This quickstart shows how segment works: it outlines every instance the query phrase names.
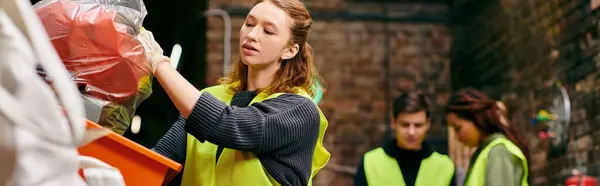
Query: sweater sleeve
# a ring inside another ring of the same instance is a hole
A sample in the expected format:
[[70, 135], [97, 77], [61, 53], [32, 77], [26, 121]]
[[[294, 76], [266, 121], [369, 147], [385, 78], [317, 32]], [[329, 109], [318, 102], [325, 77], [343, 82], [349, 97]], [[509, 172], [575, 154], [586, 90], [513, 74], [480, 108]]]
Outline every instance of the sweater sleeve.
[[208, 93], [203, 93], [200, 97], [195, 106], [185, 125], [185, 130], [202, 142], [206, 140], [212, 143], [228, 148], [253, 152], [258, 154], [273, 151], [293, 144], [301, 146], [308, 145], [314, 146], [318, 137], [320, 126], [320, 118], [318, 109], [312, 100], [302, 96], [294, 94], [286, 94], [244, 107], [229, 106]]
[[521, 160], [508, 151], [504, 145], [497, 145], [490, 150], [486, 167], [486, 186], [517, 186], [521, 185], [521, 181], [523, 176], [524, 170], [521, 164]]
[[184, 128], [185, 122], [186, 122], [183, 116], [180, 116], [178, 119], [161, 139], [157, 143], [157, 144], [152, 150], [183, 165], [186, 157], [186, 137], [187, 135]]

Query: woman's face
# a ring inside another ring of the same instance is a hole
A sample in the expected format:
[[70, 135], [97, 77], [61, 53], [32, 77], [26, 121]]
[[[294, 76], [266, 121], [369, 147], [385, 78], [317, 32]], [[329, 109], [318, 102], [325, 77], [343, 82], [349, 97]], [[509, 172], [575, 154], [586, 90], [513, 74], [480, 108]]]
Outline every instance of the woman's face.
[[454, 113], [449, 113], [448, 112], [447, 117], [448, 126], [454, 130], [457, 138], [458, 140], [467, 146], [471, 147], [475, 147], [478, 146], [481, 138], [481, 134], [479, 130], [477, 129], [472, 121], [466, 120], [459, 117]]
[[243, 62], [247, 65], [257, 67], [267, 67], [277, 63], [284, 59], [288, 59], [294, 56], [297, 52], [298, 46], [290, 46], [291, 29], [291, 18], [287, 15], [285, 11], [274, 5], [269, 2], [262, 2], [253, 7], [246, 18], [245, 22], [240, 31], [240, 54]]

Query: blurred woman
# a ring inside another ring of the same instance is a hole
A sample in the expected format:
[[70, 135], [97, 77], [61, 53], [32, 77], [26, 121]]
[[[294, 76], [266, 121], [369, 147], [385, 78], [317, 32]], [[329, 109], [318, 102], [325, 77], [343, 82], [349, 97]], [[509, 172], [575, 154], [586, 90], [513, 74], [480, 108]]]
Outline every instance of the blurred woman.
[[228, 78], [221, 78], [221, 85], [211, 87], [198, 91], [175, 70], [168, 63], [169, 59], [162, 54], [162, 50], [154, 40], [150, 32], [143, 32], [140, 37], [155, 75], [181, 114], [180, 118], [158, 143], [154, 150], [163, 155], [184, 164], [181, 186], [200, 185], [311, 185], [311, 181], [319, 169], [325, 166], [331, 156], [322, 145], [323, 136], [327, 125], [327, 121], [316, 104], [312, 101], [314, 82], [318, 77], [313, 60], [313, 52], [308, 40], [312, 22], [311, 16], [303, 4], [297, 0], [264, 0], [256, 3], [247, 16], [240, 30], [239, 45], [240, 56]]
[[525, 142], [521, 136], [517, 135], [515, 128], [511, 125], [505, 115], [506, 111], [504, 105], [500, 102], [494, 101], [482, 92], [474, 89], [463, 89], [450, 97], [446, 110], [448, 125], [453, 128], [459, 141], [470, 147], [477, 147], [471, 159], [469, 169], [465, 181], [465, 186], [524, 186], [528, 185], [529, 172], [528, 159], [528, 149]]

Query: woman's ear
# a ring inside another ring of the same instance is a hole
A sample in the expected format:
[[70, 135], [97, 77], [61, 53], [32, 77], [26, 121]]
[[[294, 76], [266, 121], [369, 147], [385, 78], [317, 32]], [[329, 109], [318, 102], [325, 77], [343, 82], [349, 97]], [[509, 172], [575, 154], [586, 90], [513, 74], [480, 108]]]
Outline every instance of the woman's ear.
[[281, 57], [282, 60], [285, 60], [293, 58], [298, 53], [299, 49], [300, 49], [298, 44], [295, 44], [291, 46], [285, 49], [285, 50]]

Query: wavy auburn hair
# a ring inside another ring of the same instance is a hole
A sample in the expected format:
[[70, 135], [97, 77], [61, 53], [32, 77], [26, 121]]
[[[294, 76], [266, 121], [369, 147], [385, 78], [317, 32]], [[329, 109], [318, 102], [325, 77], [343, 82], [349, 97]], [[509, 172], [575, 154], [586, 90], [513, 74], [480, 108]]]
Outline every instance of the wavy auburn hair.
[[[269, 93], [283, 92], [288, 93], [298, 93], [298, 88], [302, 89], [308, 93], [311, 97], [314, 97], [314, 88], [323, 88], [324, 83], [317, 70], [313, 58], [313, 49], [307, 42], [309, 38], [312, 23], [312, 19], [306, 7], [298, 0], [257, 0], [254, 5], [263, 2], [269, 2], [285, 11], [292, 21], [291, 32], [291, 37], [289, 41], [289, 45], [299, 44], [299, 51], [293, 58], [282, 61], [280, 69], [276, 73], [272, 83], [267, 89], [258, 91], [266, 91]], [[231, 84], [231, 90], [235, 92], [243, 91], [247, 89], [247, 84], [248, 66], [242, 62], [241, 55], [235, 62], [228, 76], [224, 77], [219, 80], [219, 84]], [[318, 81], [321, 87], [316, 86]]]

